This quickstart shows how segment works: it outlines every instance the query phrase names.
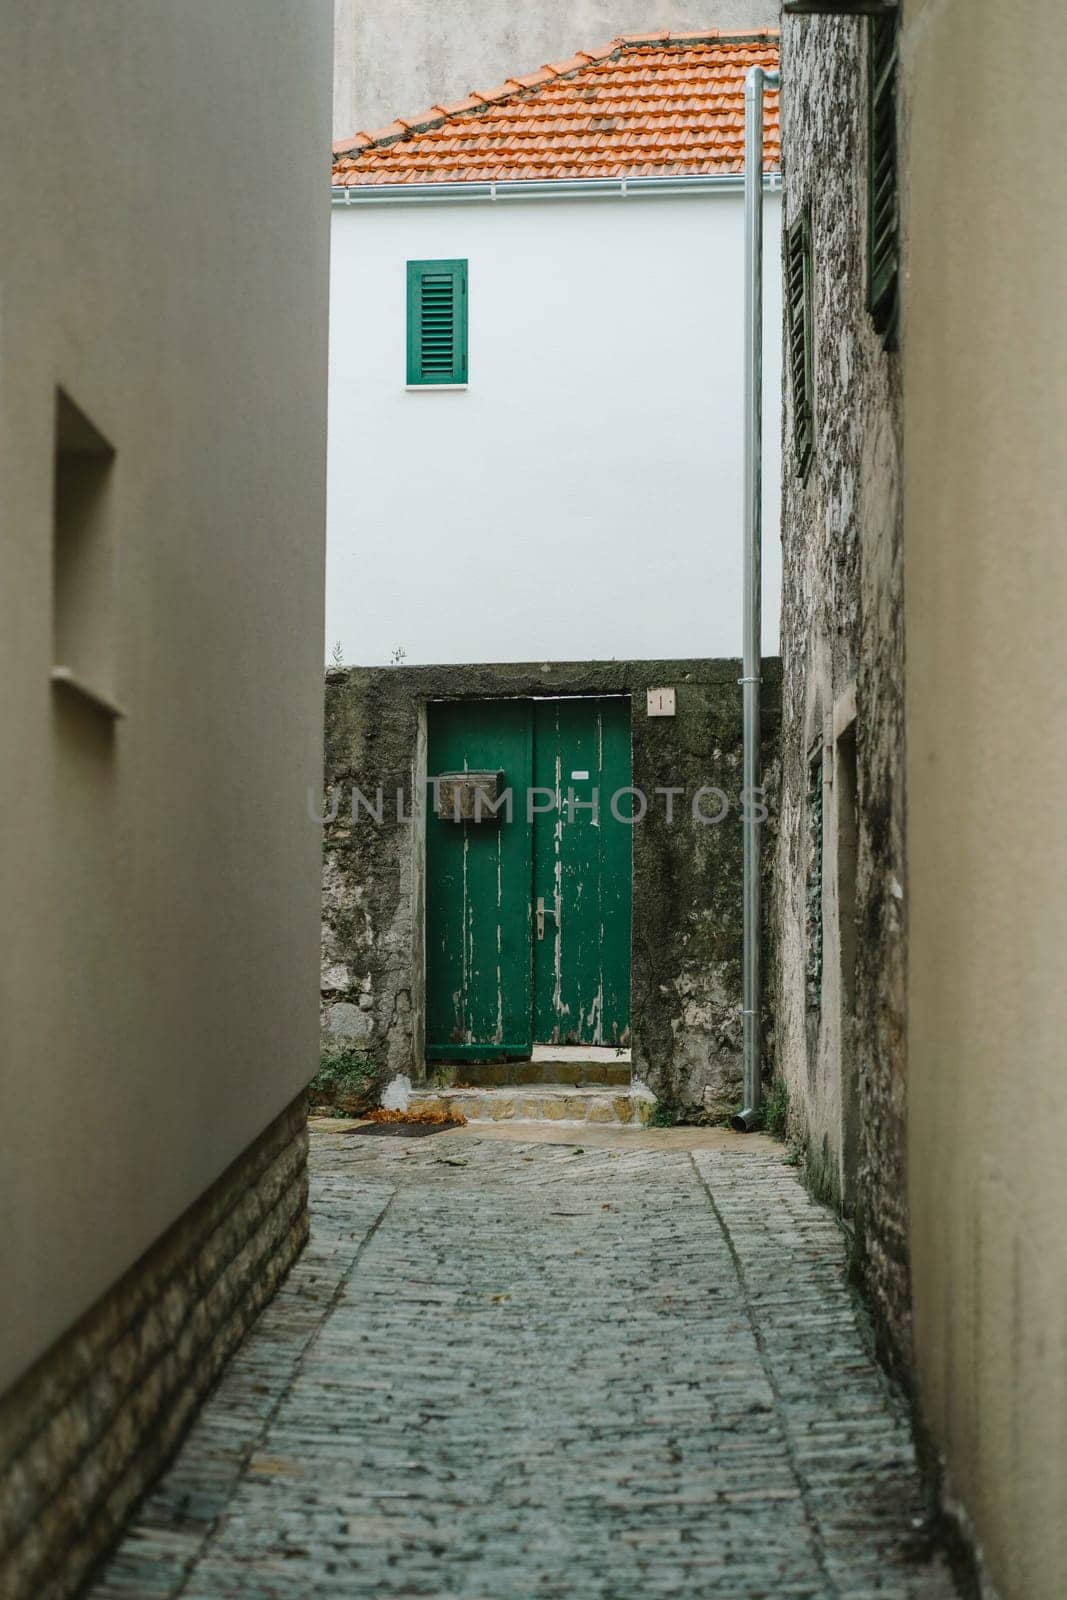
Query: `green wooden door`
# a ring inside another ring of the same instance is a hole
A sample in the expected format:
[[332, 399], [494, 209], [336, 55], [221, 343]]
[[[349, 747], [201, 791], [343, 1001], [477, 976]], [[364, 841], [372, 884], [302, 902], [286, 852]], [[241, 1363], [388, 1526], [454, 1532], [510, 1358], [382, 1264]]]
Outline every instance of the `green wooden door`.
[[[539, 700], [534, 708], [534, 784], [555, 794], [555, 811], [534, 818], [534, 906], [545, 902], [543, 936], [539, 937], [535, 911], [534, 966], [534, 1039], [540, 1043], [604, 1045], [629, 1043], [632, 825], [613, 815], [611, 800], [631, 784], [630, 701], [620, 698]], [[622, 818], [631, 814], [631, 796], [623, 794], [616, 805]]]
[[[629, 1018], [632, 828], [612, 815], [610, 798], [631, 781], [629, 700], [621, 698], [468, 702], [432, 705], [428, 717], [428, 774], [499, 773], [512, 804], [478, 820], [437, 816], [431, 792], [426, 828], [426, 1052], [429, 1060], [483, 1060], [529, 1057], [533, 1043], [626, 1044], [629, 1037]], [[630, 800], [623, 798], [618, 809], [627, 815]]]
[[426, 1053], [430, 1060], [471, 1060], [529, 1056], [532, 1044], [531, 910], [532, 830], [526, 819], [526, 796], [532, 773], [532, 702], [519, 700], [431, 704], [428, 715], [428, 771], [432, 778], [447, 773], [499, 771], [513, 792], [512, 820], [485, 817], [479, 822], [437, 818], [431, 792], [427, 809], [426, 984]]

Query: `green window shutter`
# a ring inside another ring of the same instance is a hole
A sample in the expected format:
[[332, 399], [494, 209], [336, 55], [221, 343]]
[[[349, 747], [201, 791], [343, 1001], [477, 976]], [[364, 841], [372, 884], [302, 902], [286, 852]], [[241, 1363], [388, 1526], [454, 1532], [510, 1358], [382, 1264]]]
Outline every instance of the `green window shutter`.
[[895, 15], [871, 18], [868, 25], [869, 59], [868, 97], [869, 103], [868, 164], [868, 304], [876, 330], [890, 343], [894, 338], [896, 323], [899, 255], [896, 91], [897, 87], [897, 23]]
[[813, 310], [812, 276], [813, 272], [810, 220], [806, 212], [788, 231], [786, 241], [786, 306], [789, 365], [793, 405], [793, 429], [797, 476], [806, 477], [814, 449]]
[[408, 261], [407, 266], [407, 383], [413, 385], [446, 385], [465, 384], [468, 380], [467, 260], [445, 260], [441, 261]]

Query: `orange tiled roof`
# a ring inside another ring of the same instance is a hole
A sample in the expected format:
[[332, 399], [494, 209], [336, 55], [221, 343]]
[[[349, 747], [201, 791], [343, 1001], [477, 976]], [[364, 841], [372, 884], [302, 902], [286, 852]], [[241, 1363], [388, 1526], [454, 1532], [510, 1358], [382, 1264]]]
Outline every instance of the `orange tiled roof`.
[[[737, 174], [744, 168], [744, 77], [749, 66], [778, 67], [778, 33], [768, 30], [740, 37], [713, 32], [624, 35], [599, 51], [580, 54], [451, 105], [437, 105], [419, 117], [397, 121], [374, 133], [359, 133], [334, 145], [333, 184], [339, 186], [503, 181], [629, 176]], [[765, 170], [777, 171], [780, 164], [778, 95], [769, 91], [766, 98]]]

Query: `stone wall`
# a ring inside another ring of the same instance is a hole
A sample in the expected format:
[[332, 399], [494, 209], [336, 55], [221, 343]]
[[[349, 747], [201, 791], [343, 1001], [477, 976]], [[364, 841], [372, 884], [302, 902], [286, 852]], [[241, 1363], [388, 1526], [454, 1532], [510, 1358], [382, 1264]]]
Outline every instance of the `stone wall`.
[[905, 1153], [905, 1004], [903, 651], [898, 358], [875, 331], [866, 305], [866, 21], [853, 18], [784, 18], [782, 38], [784, 215], [786, 229], [810, 207], [814, 270], [814, 453], [806, 481], [798, 478], [791, 393], [786, 389], [783, 425], [783, 768], [775, 899], [778, 946], [775, 1003], [781, 1070], [790, 1090], [794, 1130], [807, 1142], [811, 1177], [855, 1219], [858, 1263], [889, 1363], [906, 1371], [910, 1342]]
[[302, 1095], [100, 1301], [44, 1356], [0, 1403], [0, 1593], [4, 1600], [64, 1600], [75, 1593], [114, 1539], [130, 1510], [170, 1457], [221, 1370], [302, 1249], [308, 1235], [306, 1101]]
[[[647, 818], [634, 828], [631, 1010], [634, 1074], [670, 1104], [723, 1116], [736, 1108], [740, 1079], [741, 815], [741, 733], [739, 663], [723, 660], [486, 666], [339, 669], [326, 674], [326, 783], [338, 802], [337, 816], [324, 827], [323, 1022], [328, 1039], [348, 1042], [372, 1063], [379, 1085], [400, 1072], [419, 1082], [425, 1078], [422, 1029], [422, 827], [409, 818], [412, 792], [425, 782], [425, 707], [430, 700], [561, 694], [631, 694], [633, 701], [633, 783], [652, 799], [657, 784], [685, 786], [673, 823], [667, 824], [663, 799], [650, 804]], [[774, 791], [779, 673], [777, 660], [765, 662], [765, 731], [768, 789]], [[693, 824], [689, 807], [696, 790], [717, 785], [731, 800], [729, 815], [718, 825]], [[649, 719], [645, 690], [660, 686], [677, 688], [677, 717]], [[384, 822], [351, 813], [353, 786], [373, 801], [380, 785], [384, 795]], [[404, 792], [405, 816], [397, 820], [396, 791]]]

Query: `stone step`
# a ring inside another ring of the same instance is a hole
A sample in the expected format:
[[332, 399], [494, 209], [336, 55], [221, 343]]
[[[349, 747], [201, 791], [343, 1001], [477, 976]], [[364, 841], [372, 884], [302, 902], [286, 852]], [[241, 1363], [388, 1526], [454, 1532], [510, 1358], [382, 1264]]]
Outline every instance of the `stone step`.
[[644, 1088], [613, 1089], [609, 1086], [561, 1087], [557, 1083], [542, 1083], [493, 1087], [426, 1089], [412, 1090], [408, 1100], [408, 1112], [429, 1114], [456, 1111], [472, 1124], [502, 1122], [583, 1125], [645, 1126], [650, 1121], [655, 1102], [654, 1096]]
[[519, 1086], [536, 1087], [616, 1087], [629, 1088], [631, 1080], [631, 1066], [628, 1054], [617, 1061], [600, 1059], [545, 1059], [498, 1063], [468, 1063], [449, 1066], [431, 1065], [431, 1071], [442, 1086], [459, 1089]]

